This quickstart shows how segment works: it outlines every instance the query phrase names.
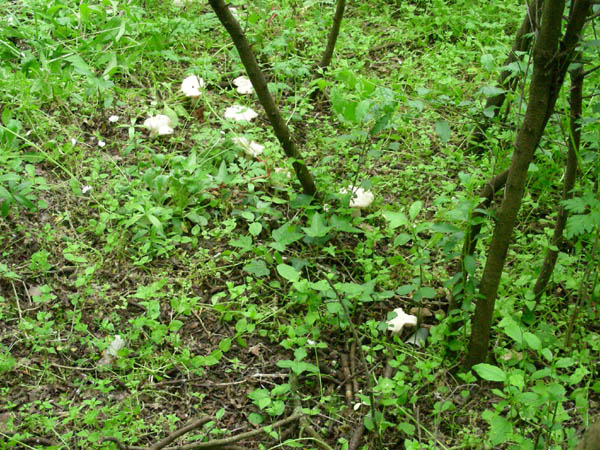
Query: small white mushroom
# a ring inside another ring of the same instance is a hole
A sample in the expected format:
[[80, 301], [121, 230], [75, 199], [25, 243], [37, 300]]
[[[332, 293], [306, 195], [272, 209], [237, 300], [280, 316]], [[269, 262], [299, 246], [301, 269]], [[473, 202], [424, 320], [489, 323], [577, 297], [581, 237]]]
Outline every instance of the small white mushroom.
[[204, 80], [194, 75], [186, 77], [183, 81], [181, 85], [181, 90], [185, 96], [194, 98], [199, 97], [202, 93], [200, 89], [205, 86]]
[[250, 108], [245, 107], [240, 105], [236, 105], [227, 108], [225, 112], [224, 117], [228, 119], [232, 119], [238, 121], [250, 121], [258, 116], [258, 113]]
[[149, 118], [144, 121], [144, 125], [149, 131], [151, 137], [163, 135], [168, 135], [172, 134], [174, 130], [171, 126], [171, 119], [165, 115], [160, 114]]
[[416, 316], [408, 314], [406, 314], [402, 308], [397, 308], [392, 311], [397, 315], [391, 319], [387, 321], [388, 329], [394, 333], [398, 334], [402, 331], [405, 326], [416, 326], [418, 321]]

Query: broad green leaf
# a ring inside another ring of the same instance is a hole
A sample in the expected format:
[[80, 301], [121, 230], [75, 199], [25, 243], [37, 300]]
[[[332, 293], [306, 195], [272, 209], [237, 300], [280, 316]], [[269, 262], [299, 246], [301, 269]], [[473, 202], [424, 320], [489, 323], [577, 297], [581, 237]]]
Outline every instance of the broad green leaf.
[[262, 230], [262, 225], [258, 222], [253, 222], [249, 227], [249, 231], [251, 235], [256, 236], [260, 234]]
[[530, 332], [525, 332], [523, 335], [525, 341], [528, 346], [532, 349], [537, 351], [541, 351], [542, 345], [540, 338], [534, 334]]
[[481, 363], [474, 366], [473, 365], [473, 369], [479, 376], [485, 380], [491, 381], [502, 382], [506, 381], [506, 373], [500, 368], [496, 366], [485, 363]]
[[281, 264], [277, 265], [277, 270], [280, 275], [285, 279], [291, 282], [295, 282], [299, 280], [300, 279], [300, 275], [298, 271], [293, 267], [289, 265], [285, 264]]
[[401, 226], [408, 226], [409, 222], [405, 214], [401, 212], [385, 211], [383, 214], [384, 218], [389, 221], [389, 225], [392, 230]]
[[414, 221], [419, 214], [421, 210], [423, 205], [423, 201], [417, 201], [412, 204], [411, 205], [409, 209], [409, 216], [411, 221]]
[[394, 240], [394, 246], [399, 247], [397, 246], [402, 246], [409, 242], [412, 238], [410, 234], [404, 233], [400, 233]]
[[468, 274], [472, 275], [475, 273], [476, 267], [476, 262], [475, 258], [471, 255], [466, 255], [464, 258], [464, 266], [465, 270]]
[[303, 234], [297, 231], [296, 230], [296, 226], [288, 223], [272, 231], [272, 236], [275, 241], [280, 244], [285, 246], [290, 244], [302, 238]]
[[316, 212], [312, 218], [310, 227], [302, 227], [302, 229], [306, 234], [307, 236], [315, 238], [322, 237], [326, 236], [329, 231], [330, 231], [332, 227], [326, 225], [322, 215]]
[[257, 277], [257, 278], [261, 278], [269, 275], [271, 273], [267, 267], [266, 262], [261, 259], [254, 259], [249, 263], [244, 266], [243, 270]]
[[511, 439], [512, 435], [512, 424], [508, 420], [501, 416], [496, 415], [491, 419], [490, 426], [491, 424], [490, 433], [490, 440], [493, 445], [497, 446]]
[[499, 324], [504, 330], [506, 334], [516, 342], [522, 345], [523, 341], [523, 332], [518, 323], [512, 318], [512, 317], [508, 316], [501, 320]]

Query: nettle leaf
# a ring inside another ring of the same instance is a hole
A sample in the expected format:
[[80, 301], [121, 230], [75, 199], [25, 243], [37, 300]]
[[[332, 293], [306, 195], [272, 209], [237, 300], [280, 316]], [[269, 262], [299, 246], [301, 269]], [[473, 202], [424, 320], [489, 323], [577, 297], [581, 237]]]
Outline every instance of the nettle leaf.
[[566, 228], [566, 235], [568, 239], [574, 236], [592, 232], [596, 226], [600, 225], [600, 212], [593, 213], [582, 215], [584, 214], [578, 214], [569, 216], [567, 221]]
[[280, 275], [285, 279], [291, 282], [296, 282], [300, 280], [300, 275], [298, 271], [293, 267], [284, 263], [277, 265], [277, 270]]
[[479, 363], [481, 364], [474, 365], [473, 369], [479, 376], [485, 380], [490, 381], [502, 382], [506, 381], [507, 376], [505, 372], [500, 368], [496, 366], [485, 363]]
[[305, 232], [307, 236], [315, 238], [322, 237], [326, 236], [327, 234], [332, 228], [331, 226], [327, 226], [324, 219], [322, 215], [317, 212], [312, 216], [311, 227], [302, 227], [302, 230]]

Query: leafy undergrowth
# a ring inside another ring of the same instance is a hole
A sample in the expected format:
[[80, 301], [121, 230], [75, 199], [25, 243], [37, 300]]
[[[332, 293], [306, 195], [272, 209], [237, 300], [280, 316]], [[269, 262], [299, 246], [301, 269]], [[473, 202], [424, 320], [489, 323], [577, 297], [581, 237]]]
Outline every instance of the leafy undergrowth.
[[[488, 140], [494, 156], [485, 158], [467, 153], [469, 133], [518, 25], [518, 2], [424, 1], [349, 5], [332, 68], [322, 80], [310, 81], [331, 22], [332, 1], [233, 2], [276, 99], [308, 162], [324, 200], [321, 205], [301, 194], [254, 94], [239, 94], [232, 80], [245, 74], [230, 40], [205, 2], [135, 1], [105, 0], [101, 2], [14, 0], [2, 12], [0, 83], [2, 94], [0, 140], [0, 447], [5, 448], [91, 448], [148, 447], [194, 420], [207, 419], [171, 444], [220, 440], [255, 430], [260, 432], [218, 448], [512, 448], [562, 448], [575, 442], [577, 432], [598, 407], [597, 353], [600, 348], [597, 311], [584, 307], [570, 351], [563, 344], [569, 306], [575, 301], [586, 260], [585, 235], [559, 255], [554, 292], [533, 308], [531, 291], [553, 222], [551, 214], [557, 181], [532, 183], [501, 290], [490, 364], [478, 366], [477, 375], [461, 372], [474, 285], [458, 286], [456, 272], [464, 231], [477, 204], [479, 185], [508, 165], [511, 130], [493, 129]], [[399, 307], [419, 317], [419, 331], [429, 333], [425, 342], [410, 339], [415, 327], [392, 335], [385, 324]], [[547, 154], [535, 166], [549, 180], [560, 172], [562, 144], [549, 137]], [[203, 79], [200, 98], [187, 98], [180, 90], [182, 80], [192, 74]], [[373, 192], [374, 202], [362, 210], [353, 207], [349, 185]], [[142, 124], [157, 113], [167, 117], [170, 134], [154, 135]], [[256, 110], [259, 117], [241, 122], [224, 116], [234, 103]], [[462, 314], [446, 318], [451, 294], [464, 299]], [[484, 247], [465, 273], [478, 275]], [[324, 91], [313, 102], [309, 94], [315, 87]], [[285, 427], [268, 426], [291, 416]]]

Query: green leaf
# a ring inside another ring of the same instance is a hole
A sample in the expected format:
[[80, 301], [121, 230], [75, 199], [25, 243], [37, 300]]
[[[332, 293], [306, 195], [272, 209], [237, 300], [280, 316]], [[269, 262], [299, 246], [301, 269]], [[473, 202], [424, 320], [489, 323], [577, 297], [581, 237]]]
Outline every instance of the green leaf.
[[512, 317], [508, 316], [501, 320], [499, 324], [504, 330], [506, 334], [516, 342], [522, 345], [523, 341], [523, 332], [518, 323], [512, 318]]
[[466, 255], [464, 258], [464, 267], [467, 273], [471, 275], [475, 274], [476, 266], [476, 262], [475, 258], [471, 255]]
[[248, 417], [249, 422], [255, 425], [259, 425], [264, 422], [264, 416], [260, 414], [253, 412], [249, 414]]
[[512, 424], [508, 420], [501, 416], [496, 415], [491, 419], [490, 426], [491, 424], [490, 433], [490, 440], [494, 447], [495, 447], [511, 439], [512, 431]]
[[285, 279], [291, 282], [295, 282], [299, 280], [300, 279], [300, 275], [298, 271], [293, 267], [289, 265], [285, 264], [281, 264], [277, 265], [277, 270], [280, 275]]
[[394, 246], [399, 247], [397, 246], [402, 246], [409, 242], [412, 238], [410, 234], [404, 233], [400, 233], [394, 240]]
[[339, 231], [351, 233], [362, 233], [362, 230], [351, 225], [351, 218], [338, 217], [337, 215], [333, 215], [330, 220], [331, 228]]
[[225, 338], [219, 342], [219, 347], [222, 352], [227, 352], [231, 347], [231, 338]]
[[333, 228], [326, 225], [322, 215], [317, 212], [312, 216], [311, 222], [311, 227], [302, 227], [302, 229], [306, 234], [306, 235], [310, 237], [317, 238], [326, 236], [328, 232]]
[[450, 126], [447, 121], [443, 120], [440, 120], [435, 123], [435, 131], [438, 135], [443, 143], [445, 143], [449, 141], [451, 135], [451, 131]]
[[473, 365], [473, 369], [479, 376], [485, 380], [490, 381], [502, 382], [506, 381], [506, 373], [500, 368], [496, 366], [485, 363], [481, 363], [474, 366]]
[[303, 234], [297, 231], [296, 230], [296, 226], [288, 223], [283, 225], [277, 229], [273, 230], [272, 235], [273, 239], [279, 244], [285, 246], [290, 244], [302, 238]]
[[414, 221], [419, 214], [421, 210], [423, 205], [423, 201], [416, 201], [410, 206], [409, 211], [409, 216], [411, 221]]
[[270, 271], [267, 267], [265, 262], [261, 259], [255, 259], [251, 261], [251, 262], [244, 266], [243, 270], [257, 277], [257, 278], [261, 278], [269, 275]]
[[408, 226], [409, 222], [405, 214], [401, 212], [385, 211], [383, 214], [384, 218], [389, 221], [389, 226], [392, 230], [401, 226]]
[[256, 236], [260, 234], [262, 230], [262, 225], [258, 222], [253, 222], [249, 227], [249, 231], [251, 235]]
[[540, 338], [534, 334], [530, 332], [525, 332], [523, 335], [525, 341], [528, 346], [532, 349], [537, 351], [541, 351], [542, 345]]

